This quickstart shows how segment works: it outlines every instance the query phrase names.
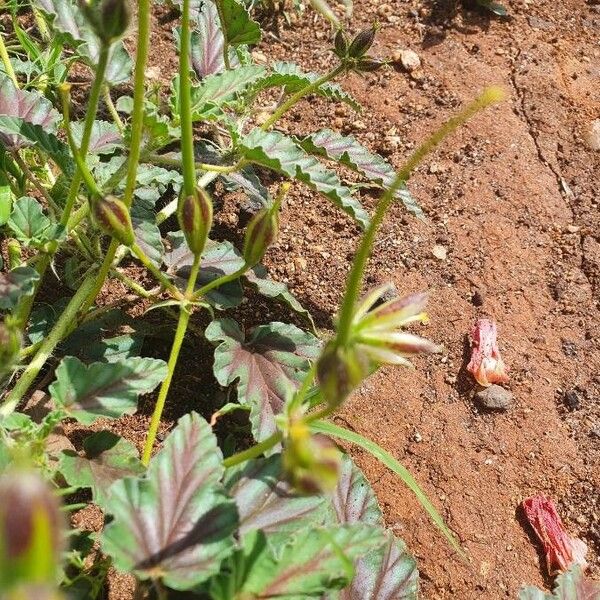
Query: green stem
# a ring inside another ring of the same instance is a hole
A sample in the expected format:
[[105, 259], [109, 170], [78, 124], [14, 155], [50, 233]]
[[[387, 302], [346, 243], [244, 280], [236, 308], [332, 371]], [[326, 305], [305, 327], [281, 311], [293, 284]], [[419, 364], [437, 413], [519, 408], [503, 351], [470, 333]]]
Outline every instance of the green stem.
[[62, 340], [76, 318], [80, 308], [83, 302], [93, 286], [96, 278], [95, 274], [87, 276], [43, 342], [32, 360], [25, 369], [14, 387], [0, 408], [0, 417], [6, 417], [14, 411], [23, 397], [58, 344]]
[[153, 275], [163, 286], [166, 289], [176, 298], [181, 300], [183, 297], [180, 291], [166, 276], [148, 257], [136, 242], [131, 247], [132, 253], [137, 257], [147, 270], [149, 270]]
[[144, 120], [144, 104], [146, 69], [150, 40], [151, 22], [150, 0], [138, 0], [138, 41], [137, 45], [134, 84], [133, 109], [132, 116], [130, 150], [126, 185], [123, 200], [128, 207], [132, 205], [134, 191], [136, 186], [137, 169], [141, 152]]
[[[195, 165], [195, 169], [210, 172], [214, 172], [220, 174], [226, 174], [238, 171], [248, 164], [248, 160], [242, 159], [233, 165], [218, 165], [196, 162]], [[147, 162], [161, 166], [166, 166], [172, 168], [182, 170], [182, 160], [156, 154], [150, 154], [144, 157]]]
[[[155, 408], [152, 417], [142, 457], [142, 462], [146, 467], [149, 464], [152, 452], [169, 390], [180, 352], [191, 315], [191, 307], [188, 306], [186, 301], [182, 301], [180, 308], [180, 315], [168, 363], [168, 370], [167, 375], [161, 386]], [[200, 261], [200, 256], [196, 255], [194, 259], [186, 292], [186, 296], [190, 297], [193, 290], [199, 273]]]
[[444, 139], [478, 112], [484, 108], [499, 101], [502, 97], [502, 92], [497, 88], [487, 88], [480, 96], [459, 113], [447, 121], [413, 152], [399, 172], [393, 182], [380, 199], [373, 217], [359, 247], [350, 272], [337, 327], [337, 340], [340, 346], [347, 344], [350, 338], [352, 322], [356, 304], [361, 290], [365, 268], [370, 255], [375, 236], [398, 190], [410, 177], [414, 170], [428, 154], [432, 152]]
[[[178, 199], [173, 199], [170, 203], [157, 213], [156, 223], [159, 225], [165, 221], [177, 211]], [[205, 189], [217, 178], [219, 174], [215, 172], [208, 172], [197, 181], [197, 186]]]
[[243, 463], [249, 460], [259, 457], [283, 440], [283, 434], [280, 432], [276, 432], [264, 441], [257, 444], [246, 450], [233, 455], [223, 460], [223, 464], [227, 469]]
[[18, 80], [17, 79], [8, 54], [6, 47], [4, 43], [4, 34], [0, 34], [0, 57], [4, 66], [5, 70], [7, 74], [14, 84], [17, 89], [19, 88]]
[[[96, 115], [100, 96], [104, 83], [104, 79], [108, 63], [110, 50], [110, 46], [106, 44], [102, 44], [100, 49], [99, 60], [95, 72], [95, 76], [88, 102], [81, 143], [78, 154], [81, 157], [85, 157], [88, 151], [94, 122]], [[70, 187], [65, 206], [61, 220], [62, 225], [67, 226], [82, 180], [82, 174], [79, 170], [74, 176]], [[68, 121], [65, 126], [69, 125]]]
[[190, 0], [183, 0], [181, 30], [181, 41], [179, 70], [180, 92], [181, 141], [184, 190], [185, 196], [193, 196], [196, 192], [196, 182], [195, 167], [194, 146], [191, 101], [190, 60]]
[[120, 117], [112, 100], [110, 93], [110, 89], [107, 84], [104, 88], [104, 101], [109, 112], [115, 124], [121, 133], [124, 131], [125, 127], [123, 122]]
[[[151, 21], [150, 0], [138, 0], [138, 44], [137, 42], [134, 82], [133, 110], [132, 112], [130, 149], [127, 167], [127, 174], [124, 194], [122, 200], [129, 209], [132, 205], [136, 182], [138, 166], [142, 148], [144, 117], [145, 81], [151, 29]], [[113, 239], [110, 245], [100, 270], [98, 279], [95, 286], [86, 300], [84, 305], [87, 309], [93, 304], [104, 283], [110, 271], [119, 245], [117, 241]]]
[[340, 65], [311, 84], [300, 90], [288, 98], [279, 108], [275, 110], [271, 116], [261, 127], [262, 131], [267, 131], [288, 111], [297, 104], [300, 100], [309, 95], [317, 90], [323, 85], [336, 77], [345, 70], [345, 66]]
[[244, 266], [233, 273], [228, 275], [223, 276], [213, 280], [195, 292], [194, 293], [192, 299], [195, 301], [206, 294], [213, 289], [239, 278], [251, 268], [248, 264], [244, 264]]

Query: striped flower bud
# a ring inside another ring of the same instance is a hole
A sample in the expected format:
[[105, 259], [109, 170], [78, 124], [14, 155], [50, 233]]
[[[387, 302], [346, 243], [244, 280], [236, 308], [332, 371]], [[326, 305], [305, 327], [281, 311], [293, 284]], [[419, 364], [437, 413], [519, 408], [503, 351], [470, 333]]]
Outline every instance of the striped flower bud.
[[346, 58], [348, 53], [349, 42], [347, 37], [343, 29], [339, 29], [336, 34], [334, 40], [334, 51], [337, 56], [341, 59]]
[[178, 218], [181, 229], [186, 239], [188, 246], [193, 254], [197, 256], [201, 254], [205, 246], [210, 231], [212, 226], [213, 214], [213, 206], [212, 201], [208, 193], [201, 188], [198, 188], [195, 194], [187, 196], [183, 195], [180, 200], [178, 208]]
[[379, 26], [375, 23], [371, 28], [363, 30], [356, 35], [348, 49], [348, 55], [350, 58], [359, 59], [363, 57], [373, 45]]
[[283, 468], [288, 480], [295, 490], [303, 494], [312, 495], [330, 492], [336, 487], [340, 475], [341, 459], [341, 453], [330, 439], [322, 435], [311, 435], [308, 427], [304, 421], [297, 421], [290, 425], [283, 452]]
[[93, 217], [98, 227], [107, 234], [113, 237], [126, 246], [131, 246], [135, 241], [135, 237], [131, 220], [130, 213], [126, 205], [120, 199], [110, 195], [105, 197], [97, 198], [92, 201], [92, 211]]
[[103, 38], [107, 41], [113, 41], [122, 37], [126, 32], [130, 22], [130, 8], [127, 0], [103, 0], [100, 9], [100, 24]]
[[38, 473], [31, 471], [10, 472], [0, 477], [0, 589], [9, 589], [21, 584], [30, 585], [53, 583], [56, 579], [63, 543], [63, 521], [58, 501], [49, 486]]
[[253, 266], [260, 262], [269, 247], [277, 238], [279, 229], [279, 207], [283, 196], [289, 187], [288, 183], [286, 188], [270, 208], [265, 208], [259, 211], [250, 221], [246, 229], [243, 250], [243, 256], [247, 265]]
[[330, 407], [335, 407], [341, 404], [347, 397], [369, 374], [369, 366], [367, 360], [351, 346], [347, 347], [339, 346], [334, 338], [326, 345], [317, 362], [317, 376], [321, 392], [325, 400]]
[[355, 69], [359, 72], [374, 72], [379, 70], [387, 64], [386, 62], [378, 59], [372, 58], [367, 56], [357, 61]]

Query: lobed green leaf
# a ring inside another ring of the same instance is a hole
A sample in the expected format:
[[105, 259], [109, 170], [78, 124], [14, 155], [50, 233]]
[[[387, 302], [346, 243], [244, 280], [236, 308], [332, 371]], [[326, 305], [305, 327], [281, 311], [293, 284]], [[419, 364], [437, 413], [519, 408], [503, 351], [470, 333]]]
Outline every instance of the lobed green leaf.
[[369, 223], [369, 216], [357, 199], [352, 196], [352, 191], [341, 183], [336, 173], [325, 168], [315, 157], [308, 154], [297, 144], [292, 139], [277, 131], [266, 132], [259, 129], [255, 129], [240, 140], [238, 149], [247, 160], [299, 180], [323, 194], [358, 222], [363, 228]]

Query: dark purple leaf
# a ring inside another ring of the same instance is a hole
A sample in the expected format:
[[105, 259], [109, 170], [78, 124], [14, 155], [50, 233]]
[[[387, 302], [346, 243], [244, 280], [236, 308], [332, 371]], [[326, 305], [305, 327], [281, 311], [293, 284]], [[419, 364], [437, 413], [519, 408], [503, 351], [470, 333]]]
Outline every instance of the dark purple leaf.
[[237, 381], [238, 402], [251, 407], [250, 418], [255, 438], [260, 442], [276, 431], [275, 416], [280, 413], [286, 400], [296, 389], [309, 369], [309, 361], [317, 357], [320, 349], [319, 341], [312, 335], [292, 325], [276, 322], [254, 328], [246, 337], [234, 320], [230, 319], [214, 320], [205, 331], [206, 338], [212, 342], [219, 343], [215, 351], [214, 372], [219, 383], [225, 387]]
[[221, 561], [234, 551], [233, 534], [237, 524], [237, 513], [234, 502], [228, 498], [219, 482], [223, 474], [222, 456], [209, 425], [195, 412], [182, 417], [167, 439], [163, 448], [152, 460], [145, 478], [126, 478], [114, 484], [110, 490], [110, 501], [106, 511], [114, 516], [114, 521], [107, 526], [102, 537], [102, 549], [112, 557], [117, 568], [123, 571], [133, 571], [140, 579], [161, 579], [167, 586], [180, 590], [191, 589], [219, 571]]
[[259, 530], [268, 535], [271, 540], [272, 535], [287, 536], [307, 526], [320, 524], [325, 521], [327, 505], [325, 497], [319, 496], [304, 496], [297, 494], [283, 478], [280, 454], [264, 459], [253, 460], [234, 470], [228, 470], [225, 485], [237, 504], [240, 522], [239, 533], [243, 536], [252, 531]]
[[224, 70], [224, 60], [223, 56], [224, 44], [224, 38], [220, 27], [219, 18], [216, 6], [213, 2], [205, 2], [202, 6], [197, 16], [197, 27], [192, 33], [191, 40], [190, 57], [193, 68], [199, 78], [202, 79], [208, 75], [220, 73]]
[[[122, 147], [122, 138], [117, 127], [112, 123], [105, 121], [94, 121], [92, 128], [88, 152], [90, 154], [111, 154], [118, 148]], [[78, 122], [71, 124], [73, 136], [78, 147], [80, 146], [83, 132], [83, 123]]]
[[[25, 91], [16, 88], [8, 76], [0, 75], [0, 115], [17, 118], [27, 123], [41, 126], [45, 131], [54, 133], [60, 118], [59, 113], [53, 108], [52, 103], [38, 93]], [[11, 129], [4, 131], [0, 126], [0, 142], [10, 149], [16, 149], [32, 144], [27, 137], [17, 134]]]

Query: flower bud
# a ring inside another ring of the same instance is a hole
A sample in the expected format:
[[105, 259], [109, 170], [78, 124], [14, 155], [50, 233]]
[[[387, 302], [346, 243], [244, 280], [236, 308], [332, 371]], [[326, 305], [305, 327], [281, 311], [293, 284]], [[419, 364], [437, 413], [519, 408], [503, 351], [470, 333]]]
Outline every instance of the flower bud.
[[336, 55], [341, 59], [345, 59], [348, 53], [349, 42], [347, 37], [343, 29], [339, 29], [336, 34], [334, 40], [334, 50]]
[[49, 486], [38, 473], [31, 471], [7, 473], [0, 478], [0, 589], [9, 589], [20, 584], [33, 585], [55, 582], [63, 544], [63, 522], [58, 500]]
[[135, 237], [133, 229], [129, 210], [123, 202], [114, 196], [109, 196], [98, 198], [92, 201], [92, 207], [93, 217], [98, 227], [121, 243], [127, 246], [131, 246], [135, 242]]
[[279, 206], [280, 202], [276, 201], [272, 207], [262, 209], [252, 218], [247, 227], [244, 241], [243, 252], [244, 259], [247, 264], [252, 266], [260, 262], [269, 246], [276, 240], [279, 228]]
[[348, 56], [352, 58], [359, 59], [365, 55], [374, 43], [375, 37], [379, 28], [376, 24], [369, 28], [358, 33], [348, 48]]
[[179, 203], [178, 212], [178, 220], [187, 242], [188, 246], [194, 255], [200, 255], [204, 248], [212, 225], [213, 215], [213, 207], [211, 198], [205, 190], [198, 188], [195, 194], [187, 196], [182, 196]]
[[338, 346], [335, 339], [326, 345], [317, 362], [317, 376], [321, 392], [325, 400], [331, 408], [340, 405], [346, 398], [369, 374], [369, 367], [368, 362], [362, 354], [356, 351], [354, 347], [344, 347]]
[[102, 35], [105, 40], [110, 41], [116, 40], [122, 37], [127, 30], [130, 20], [130, 8], [127, 0], [104, 0], [100, 8], [100, 22], [102, 31]]
[[337, 484], [339, 477], [341, 465], [341, 453], [330, 439], [322, 435], [312, 435], [304, 421], [298, 421], [290, 425], [283, 453], [283, 467], [289, 482], [300, 493], [310, 495], [331, 492]]
[[356, 70], [359, 72], [373, 72], [377, 71], [386, 65], [387, 63], [383, 61], [369, 57], [366, 57], [359, 60], [356, 65]]
[[13, 366], [18, 360], [21, 347], [21, 335], [19, 329], [6, 322], [0, 322], [0, 378], [11, 371]]

